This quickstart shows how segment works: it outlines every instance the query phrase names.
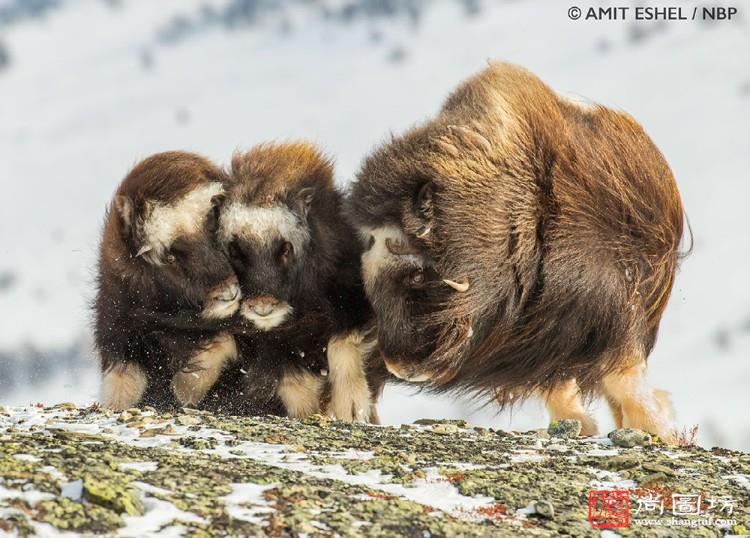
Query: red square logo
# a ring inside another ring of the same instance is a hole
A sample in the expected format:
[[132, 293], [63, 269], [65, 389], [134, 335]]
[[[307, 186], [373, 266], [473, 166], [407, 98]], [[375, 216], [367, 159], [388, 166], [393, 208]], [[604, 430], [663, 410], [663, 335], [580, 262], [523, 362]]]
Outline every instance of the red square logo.
[[629, 525], [629, 490], [590, 490], [588, 498], [588, 519], [592, 526], [596, 528], [627, 528]]

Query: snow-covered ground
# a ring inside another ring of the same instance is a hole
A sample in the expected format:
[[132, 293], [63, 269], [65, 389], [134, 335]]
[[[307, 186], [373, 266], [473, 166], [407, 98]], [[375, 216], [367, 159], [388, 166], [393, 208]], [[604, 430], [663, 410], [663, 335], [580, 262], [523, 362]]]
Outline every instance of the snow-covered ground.
[[[672, 391], [681, 424], [701, 424], [700, 442], [750, 450], [750, 395], [750, 186], [746, 174], [750, 159], [750, 10], [730, 22], [677, 21], [659, 24], [628, 21], [570, 21], [566, 4], [554, 1], [479, 2], [480, 13], [469, 15], [464, 1], [421, 2], [420, 16], [324, 18], [319, 9], [323, 2], [288, 2], [251, 25], [228, 29], [218, 23], [195, 25], [175, 39], [176, 14], [194, 21], [204, 4], [219, 9], [231, 2], [199, 0], [122, 1], [70, 0], [44, 17], [0, 27], [0, 48], [10, 60], [0, 71], [0, 376], [6, 375], [23, 360], [43, 362], [49, 353], [74, 349], [84, 359], [63, 361], [46, 376], [20, 376], [13, 385], [0, 377], [0, 402], [8, 404], [70, 400], [86, 404], [97, 397], [97, 385], [87, 341], [94, 258], [103, 211], [120, 179], [138, 158], [167, 149], [194, 150], [226, 164], [233, 150], [271, 139], [307, 138], [318, 143], [336, 158], [338, 179], [343, 185], [353, 176], [362, 157], [385, 137], [433, 114], [452, 87], [494, 57], [526, 65], [564, 95], [596, 101], [631, 112], [645, 126], [674, 169], [695, 236], [694, 254], [684, 262], [650, 364], [654, 383]], [[543, 426], [547, 421], [540, 405], [533, 402], [501, 415], [448, 399], [414, 395], [412, 389], [388, 388], [380, 412], [386, 423], [408, 422], [419, 417], [464, 417], [475, 423], [520, 429]], [[359, 1], [326, 2], [333, 11]], [[602, 405], [597, 412], [605, 429], [611, 424]]]

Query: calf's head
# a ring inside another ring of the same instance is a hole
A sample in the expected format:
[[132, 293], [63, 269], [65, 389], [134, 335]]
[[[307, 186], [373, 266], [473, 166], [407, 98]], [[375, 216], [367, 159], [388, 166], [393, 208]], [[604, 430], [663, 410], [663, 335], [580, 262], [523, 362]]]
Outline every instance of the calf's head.
[[232, 164], [232, 186], [220, 217], [219, 237], [239, 279], [244, 299], [240, 310], [241, 314], [259, 330], [266, 331], [279, 327], [292, 318], [300, 300], [307, 300], [317, 292], [313, 276], [316, 270], [313, 248], [315, 230], [310, 221], [314, 220], [311, 209], [318, 198], [325, 197], [324, 186], [332, 186], [331, 165], [313, 148], [305, 144], [266, 144], [234, 157]]
[[[239, 308], [240, 292], [236, 277], [216, 237], [220, 208], [224, 198], [224, 173], [201, 156], [180, 152], [168, 152], [155, 155], [140, 162], [123, 181], [113, 201], [112, 212], [116, 220], [117, 231], [124, 254], [120, 262], [130, 266], [130, 274], [139, 274], [144, 292], [149, 294], [147, 301], [165, 311], [185, 310], [199, 312], [205, 319], [218, 319], [230, 316]], [[136, 284], [136, 293], [141, 292]]]

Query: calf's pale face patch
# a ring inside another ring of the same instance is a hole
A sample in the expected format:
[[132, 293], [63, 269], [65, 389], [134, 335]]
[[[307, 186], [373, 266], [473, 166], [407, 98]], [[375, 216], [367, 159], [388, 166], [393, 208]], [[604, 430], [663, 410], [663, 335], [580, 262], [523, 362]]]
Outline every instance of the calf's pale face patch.
[[150, 203], [147, 207], [146, 216], [143, 225], [143, 232], [144, 240], [141, 251], [146, 259], [155, 264], [160, 265], [164, 253], [178, 237], [192, 235], [201, 232], [205, 224], [205, 220], [212, 207], [212, 198], [225, 192], [223, 186], [220, 182], [213, 182], [193, 190], [173, 204]]
[[234, 202], [223, 209], [220, 219], [219, 235], [222, 241], [228, 242], [236, 236], [252, 238], [265, 244], [278, 239], [282, 239], [291, 243], [297, 252], [301, 252], [310, 238], [309, 231], [290, 209], [280, 204], [269, 206], [250, 206]]

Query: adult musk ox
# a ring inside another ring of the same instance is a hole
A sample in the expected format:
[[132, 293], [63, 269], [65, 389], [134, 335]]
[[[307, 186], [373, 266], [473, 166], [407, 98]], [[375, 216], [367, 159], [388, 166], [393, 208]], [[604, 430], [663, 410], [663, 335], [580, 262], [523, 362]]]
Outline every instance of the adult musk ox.
[[359, 239], [341, 212], [342, 196], [333, 186], [332, 164], [313, 147], [304, 143], [263, 144], [233, 157], [231, 169], [231, 184], [220, 216], [219, 237], [238, 276], [243, 297], [240, 313], [244, 321], [244, 335], [236, 335], [241, 350], [239, 362], [223, 376], [216, 388], [206, 399], [209, 406], [212, 397], [222, 401], [242, 393], [240, 404], [273, 409], [281, 403], [287, 415], [298, 418], [323, 410], [342, 420], [375, 420], [362, 363], [361, 345], [363, 328], [372, 315], [361, 281]]
[[238, 311], [240, 295], [236, 277], [215, 236], [227, 176], [203, 157], [183, 152], [168, 152], [154, 155], [138, 163], [121, 183], [107, 212], [100, 247], [98, 267], [98, 290], [95, 302], [95, 343], [101, 360], [103, 405], [121, 410], [140, 403], [166, 407], [176, 404], [196, 404], [216, 380], [225, 363], [236, 357], [234, 337], [221, 329], [222, 322]]
[[422, 382], [432, 390], [477, 392], [503, 403], [534, 394], [544, 397], [553, 419], [574, 418], [582, 421], [584, 434], [593, 434], [597, 427], [581, 406], [581, 394], [602, 393], [609, 403], [618, 426], [646, 429], [670, 441], [673, 434], [671, 406], [667, 394], [647, 386], [646, 366], [673, 283], [683, 228], [683, 211], [673, 175], [660, 152], [635, 120], [626, 114], [598, 106], [585, 107], [560, 98], [529, 71], [507, 64], [493, 64], [461, 85], [449, 96], [436, 118], [385, 143], [365, 160], [352, 191], [351, 212], [367, 246], [362, 262], [365, 287], [378, 319], [379, 347], [389, 370], [399, 378]]

